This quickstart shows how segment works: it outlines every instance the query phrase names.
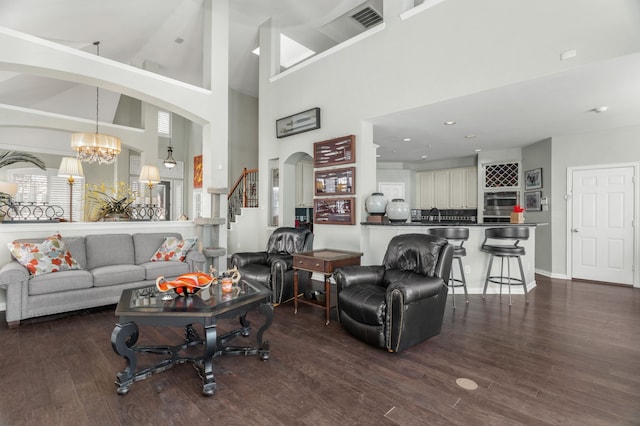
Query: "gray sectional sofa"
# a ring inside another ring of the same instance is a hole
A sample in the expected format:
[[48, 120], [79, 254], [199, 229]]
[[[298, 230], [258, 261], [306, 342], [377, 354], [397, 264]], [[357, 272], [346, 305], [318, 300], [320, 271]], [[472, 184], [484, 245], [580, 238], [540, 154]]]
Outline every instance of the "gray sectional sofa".
[[[162, 276], [168, 279], [174, 278], [182, 274], [204, 268], [206, 258], [196, 250], [189, 251], [184, 262], [176, 261], [151, 262], [150, 258], [163, 243], [166, 237], [183, 238], [179, 233], [138, 233], [136, 234], [119, 234], [89, 235], [82, 237], [64, 237], [64, 243], [82, 269], [64, 271], [35, 276], [31, 276], [26, 268], [14, 260], [0, 268], [0, 288], [6, 289], [6, 320], [10, 328], [19, 326], [20, 320], [36, 317], [117, 303], [123, 289], [155, 284], [157, 277]], [[39, 243], [43, 240], [24, 240], [24, 242]]]

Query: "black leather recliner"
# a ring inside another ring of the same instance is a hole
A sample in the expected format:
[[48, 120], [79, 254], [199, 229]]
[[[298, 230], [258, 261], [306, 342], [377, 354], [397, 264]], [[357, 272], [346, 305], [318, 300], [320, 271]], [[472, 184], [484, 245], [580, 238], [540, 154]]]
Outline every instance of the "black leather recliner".
[[395, 237], [389, 242], [382, 266], [348, 266], [337, 269], [334, 275], [336, 281], [338, 294], [338, 313], [340, 322], [350, 333], [369, 344], [386, 349], [391, 352], [399, 352], [420, 342], [440, 333], [446, 304], [447, 293], [454, 248], [446, 239], [424, 234], [403, 234]]
[[[242, 277], [254, 280], [272, 290], [272, 301], [275, 306], [293, 298], [293, 268], [292, 253], [304, 252], [313, 250], [313, 244], [314, 234], [306, 228], [280, 227], [273, 232], [268, 241], [266, 251], [256, 252], [242, 252], [233, 254], [230, 259], [231, 267], [237, 267]], [[298, 277], [301, 288], [305, 288], [310, 278], [311, 273], [304, 271], [298, 271]]]

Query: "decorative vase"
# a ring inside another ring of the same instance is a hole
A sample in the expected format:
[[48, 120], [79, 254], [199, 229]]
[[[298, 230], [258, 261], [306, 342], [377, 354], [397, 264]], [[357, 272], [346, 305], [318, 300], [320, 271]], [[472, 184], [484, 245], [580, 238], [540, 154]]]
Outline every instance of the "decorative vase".
[[129, 221], [131, 219], [130, 218], [129, 214], [125, 213], [118, 213], [110, 212], [104, 214], [102, 221], [109, 222]]
[[386, 212], [388, 217], [391, 222], [405, 222], [409, 219], [410, 213], [409, 205], [405, 201], [404, 199], [397, 198], [388, 203], [386, 207]]
[[366, 198], [365, 204], [366, 210], [370, 215], [379, 216], [384, 216], [386, 209], [387, 201], [383, 193], [378, 192], [374, 192]]

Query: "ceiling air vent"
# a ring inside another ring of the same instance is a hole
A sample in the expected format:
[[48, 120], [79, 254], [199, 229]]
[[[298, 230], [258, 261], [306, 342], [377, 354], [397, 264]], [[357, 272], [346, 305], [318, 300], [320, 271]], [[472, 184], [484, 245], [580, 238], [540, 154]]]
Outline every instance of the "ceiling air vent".
[[350, 17], [355, 20], [366, 28], [369, 28], [378, 24], [383, 21], [382, 16], [372, 8], [368, 6], [363, 9], [357, 12]]

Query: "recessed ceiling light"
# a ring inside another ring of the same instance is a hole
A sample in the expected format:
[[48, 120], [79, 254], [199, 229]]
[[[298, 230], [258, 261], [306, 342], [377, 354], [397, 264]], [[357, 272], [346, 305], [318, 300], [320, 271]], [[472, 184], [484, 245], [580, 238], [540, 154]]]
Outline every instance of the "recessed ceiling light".
[[608, 106], [602, 106], [594, 108], [590, 111], [597, 113], [599, 113], [606, 112], [608, 110]]
[[382, 156], [380, 154], [376, 154], [376, 158], [380, 158]]
[[409, 138], [403, 138], [402, 140], [405, 142], [409, 142], [413, 139]]
[[476, 138], [477, 135], [473, 134], [468, 134], [464, 137], [468, 139]]
[[456, 123], [455, 121], [445, 121], [443, 124], [448, 126], [453, 125], [457, 124]]
[[480, 148], [473, 150], [476, 152], [481, 152], [482, 150], [483, 149], [478, 149]]
[[429, 157], [427, 155], [423, 155], [422, 154], [421, 159], [426, 159]]

